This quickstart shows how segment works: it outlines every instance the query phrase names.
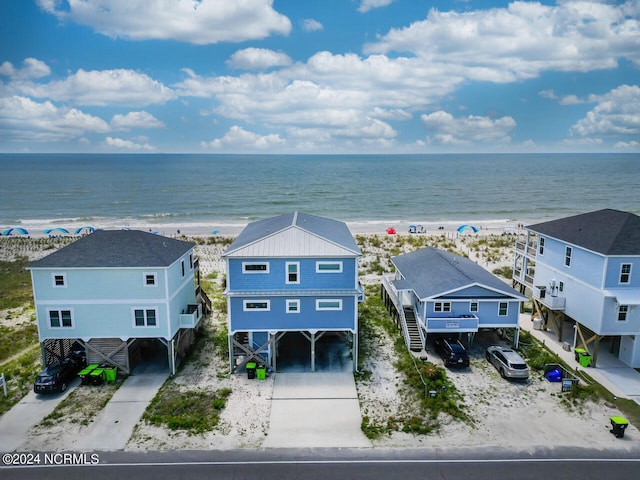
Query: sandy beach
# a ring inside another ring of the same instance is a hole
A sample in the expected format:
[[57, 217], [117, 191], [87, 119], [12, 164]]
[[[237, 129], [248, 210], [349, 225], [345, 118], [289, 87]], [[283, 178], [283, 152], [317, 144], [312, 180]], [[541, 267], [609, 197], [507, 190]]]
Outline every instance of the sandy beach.
[[[548, 383], [539, 373], [526, 383], [505, 382], [484, 359], [480, 350], [473, 354], [471, 368], [467, 371], [448, 371], [449, 376], [463, 397], [462, 401], [472, 421], [466, 423], [442, 418], [440, 431], [424, 436], [395, 432], [372, 441], [372, 446], [382, 448], [493, 447], [522, 451], [559, 446], [591, 447], [601, 449], [637, 448], [640, 444], [640, 435], [634, 426], [630, 426], [627, 437], [621, 442], [609, 433], [609, 417], [620, 413], [603, 402], [587, 401], [577, 409], [563, 404], [558, 384]], [[210, 391], [229, 387], [232, 391], [216, 429], [211, 432], [197, 435], [177, 432], [139, 422], [127, 446], [127, 450], [207, 449], [260, 448], [269, 429], [269, 415], [273, 386], [273, 376], [258, 384], [242, 375], [228, 375], [228, 363], [209, 350], [205, 350], [200, 357], [191, 362], [172, 379], [179, 386]], [[392, 340], [383, 334], [378, 337], [375, 353], [364, 367], [372, 372], [369, 380], [356, 382], [361, 413], [382, 424], [392, 417], [406, 416], [416, 409], [413, 395], [405, 391], [400, 374], [395, 370]], [[475, 246], [479, 240], [503, 237], [503, 228], [518, 228], [510, 223], [482, 226], [479, 232], [458, 234], [457, 225], [449, 224], [442, 231], [428, 224], [425, 242], [448, 242], [457, 252], [467, 255], [489, 270], [511, 264], [512, 246], [495, 247], [494, 255]], [[367, 268], [378, 256], [383, 266], [392, 248], [408, 251], [413, 248], [404, 238], [419, 235], [406, 233], [402, 225], [396, 225], [398, 235], [386, 235], [376, 224], [374, 237], [371, 224], [351, 225], [352, 233], [363, 243], [362, 283], [374, 285], [380, 282], [380, 275]], [[33, 450], [65, 450], [74, 448], [74, 438], [84, 427], [76, 421], [63, 419], [52, 425], [31, 430], [24, 446]], [[23, 256], [35, 260], [70, 242], [68, 236], [55, 239], [39, 238], [0, 238], [0, 259], [11, 260]], [[194, 238], [197, 242], [196, 252], [203, 277], [216, 272], [221, 279], [225, 266], [219, 257], [225, 248], [222, 244], [203, 241], [204, 234], [201, 230]], [[9, 326], [28, 321], [29, 311], [1, 311], [0, 318], [2, 325]], [[213, 330], [227, 321], [225, 316], [215, 313], [207, 320]], [[521, 319], [522, 328], [530, 328], [531, 320], [525, 314]], [[435, 364], [441, 361], [436, 357], [431, 356]]]

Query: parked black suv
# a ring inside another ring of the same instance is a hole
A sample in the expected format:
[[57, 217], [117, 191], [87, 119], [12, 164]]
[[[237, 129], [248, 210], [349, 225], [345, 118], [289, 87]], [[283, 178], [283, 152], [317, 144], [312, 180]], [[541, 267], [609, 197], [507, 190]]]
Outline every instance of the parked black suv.
[[453, 340], [442, 337], [439, 337], [434, 340], [435, 349], [443, 360], [445, 365], [449, 367], [458, 367], [462, 368], [469, 367], [470, 364], [469, 357], [463, 345], [457, 340]]
[[75, 378], [82, 364], [72, 359], [68, 358], [61, 363], [52, 364], [47, 366], [36, 379], [34, 383], [34, 392], [37, 394], [60, 392], [64, 392], [67, 388], [68, 384]]

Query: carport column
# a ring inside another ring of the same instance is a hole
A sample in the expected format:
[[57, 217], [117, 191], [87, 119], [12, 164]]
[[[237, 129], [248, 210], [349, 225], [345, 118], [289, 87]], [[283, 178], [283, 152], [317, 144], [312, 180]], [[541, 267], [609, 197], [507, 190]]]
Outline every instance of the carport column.
[[516, 349], [518, 348], [519, 340], [520, 327], [515, 327], [514, 329], [514, 333], [513, 348]]
[[171, 375], [175, 375], [176, 371], [175, 352], [175, 350], [174, 339], [171, 339], [171, 340], [167, 342], [167, 348], [169, 359], [169, 364]]
[[315, 332], [311, 332], [311, 336], [310, 340], [311, 346], [311, 371], [315, 373]]
[[358, 361], [358, 335], [356, 331], [354, 331], [352, 335], [352, 348], [353, 354], [352, 352], [353, 364], [353, 371], [357, 373]]
[[228, 335], [228, 343], [229, 359], [230, 373], [233, 373], [235, 365], [234, 364], [234, 355], [233, 336], [234, 334], [230, 332]]

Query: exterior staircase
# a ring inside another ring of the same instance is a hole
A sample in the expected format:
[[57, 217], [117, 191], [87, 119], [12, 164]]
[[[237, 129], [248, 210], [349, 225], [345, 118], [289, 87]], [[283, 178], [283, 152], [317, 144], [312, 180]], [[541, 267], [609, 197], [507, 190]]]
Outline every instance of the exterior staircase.
[[409, 340], [409, 344], [408, 346], [411, 351], [418, 352], [422, 351], [423, 347], [420, 334], [419, 329], [415, 315], [411, 307], [404, 307], [404, 313], [405, 321], [408, 333]]

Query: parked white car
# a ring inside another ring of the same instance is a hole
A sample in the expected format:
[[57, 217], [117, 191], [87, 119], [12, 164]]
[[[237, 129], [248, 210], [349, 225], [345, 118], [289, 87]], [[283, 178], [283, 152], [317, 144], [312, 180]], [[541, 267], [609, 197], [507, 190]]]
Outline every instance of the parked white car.
[[514, 350], [509, 347], [494, 345], [488, 347], [486, 351], [486, 358], [500, 373], [503, 378], [524, 379], [528, 379], [530, 370], [524, 359]]

